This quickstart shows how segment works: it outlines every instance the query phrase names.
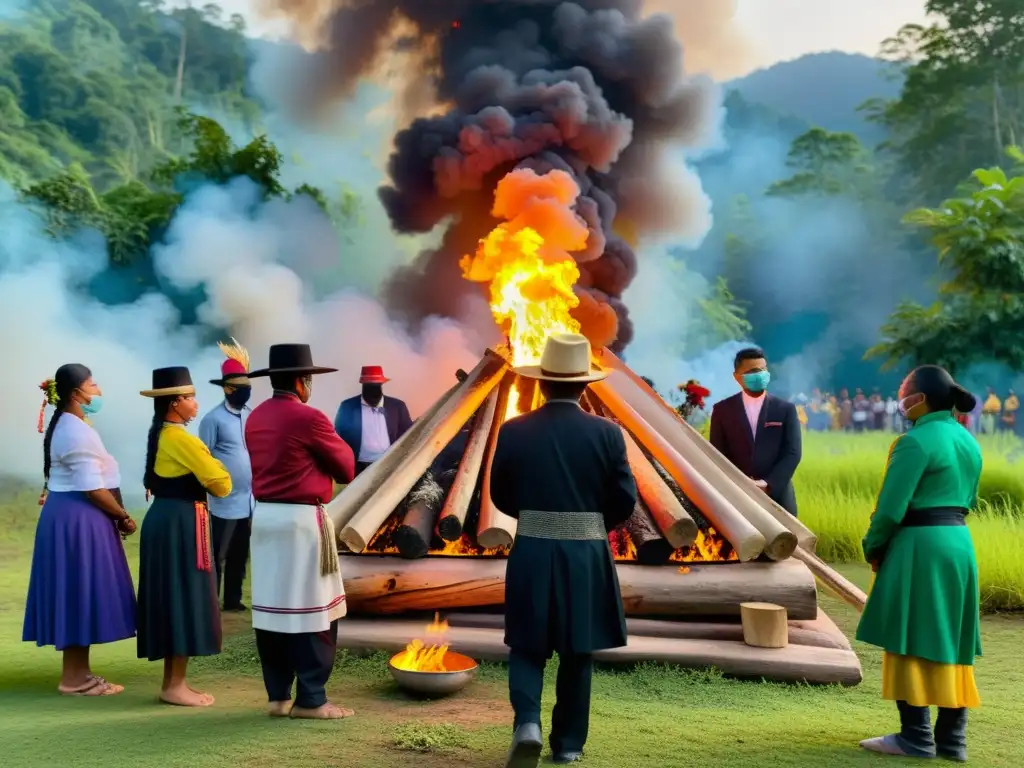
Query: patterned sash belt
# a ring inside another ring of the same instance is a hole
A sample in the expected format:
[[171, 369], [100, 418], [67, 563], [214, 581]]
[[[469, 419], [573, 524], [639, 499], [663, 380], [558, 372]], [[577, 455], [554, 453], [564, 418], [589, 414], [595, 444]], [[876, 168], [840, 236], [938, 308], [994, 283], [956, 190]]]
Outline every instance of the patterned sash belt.
[[210, 533], [210, 524], [208, 508], [206, 502], [194, 502], [195, 512], [196, 547], [197, 557], [197, 569], [209, 573], [212, 569], [212, 563]]
[[607, 534], [603, 517], [600, 513], [590, 512], [545, 512], [524, 510], [520, 512], [517, 530], [517, 535], [544, 539], [574, 541], [607, 540]]

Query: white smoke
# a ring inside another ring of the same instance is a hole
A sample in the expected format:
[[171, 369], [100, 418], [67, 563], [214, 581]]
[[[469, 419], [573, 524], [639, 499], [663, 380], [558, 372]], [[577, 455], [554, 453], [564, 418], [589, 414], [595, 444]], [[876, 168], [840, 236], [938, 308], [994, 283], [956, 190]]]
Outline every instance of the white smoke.
[[[415, 341], [387, 320], [384, 310], [369, 296], [345, 289], [320, 300], [313, 298], [312, 284], [346, 254], [322, 212], [306, 197], [260, 203], [256, 188], [248, 179], [238, 179], [223, 187], [209, 186], [193, 191], [172, 221], [163, 244], [153, 250], [154, 264], [160, 276], [180, 288], [204, 286], [209, 298], [199, 311], [203, 320], [225, 328], [250, 350], [255, 367], [265, 364], [270, 343], [303, 342], [311, 344], [316, 363], [340, 370], [316, 379], [312, 404], [332, 417], [341, 399], [359, 393], [358, 374], [361, 365], [380, 364], [393, 380], [385, 390], [407, 401], [414, 417], [455, 380], [455, 370], [473, 366], [484, 344], [453, 321], [436, 321]], [[11, 189], [2, 185], [0, 197], [0, 323], [4, 329], [0, 352], [8, 364], [0, 389], [5, 406], [0, 417], [0, 464], [6, 474], [41, 482], [42, 437], [36, 432], [36, 417], [43, 397], [36, 386], [64, 363], [79, 362], [89, 366], [104, 393], [104, 410], [93, 419], [108, 449], [121, 464], [125, 493], [140, 492], [147, 429], [152, 417], [152, 403], [137, 393], [149, 387], [153, 367], [189, 365], [203, 411], [220, 402], [221, 392], [207, 380], [217, 378], [222, 357], [212, 344], [202, 344], [194, 331], [180, 327], [177, 313], [166, 298], [152, 293], [129, 305], [106, 306], [86, 297], [80, 287], [107, 264], [103, 240], [91, 232], [63, 242], [50, 239], [38, 214], [20, 203]], [[265, 380], [254, 387], [254, 403], [270, 393]]]

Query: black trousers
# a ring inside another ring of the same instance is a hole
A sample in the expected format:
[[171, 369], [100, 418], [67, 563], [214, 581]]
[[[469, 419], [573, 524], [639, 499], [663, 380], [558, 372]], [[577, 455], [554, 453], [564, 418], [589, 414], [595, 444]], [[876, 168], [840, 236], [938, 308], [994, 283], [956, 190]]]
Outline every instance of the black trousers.
[[212, 537], [216, 574], [217, 594], [221, 595], [221, 585], [223, 580], [223, 608], [230, 609], [239, 606], [242, 600], [242, 587], [245, 576], [246, 566], [249, 555], [250, 531], [250, 518], [227, 520], [211, 515]]
[[256, 642], [269, 702], [291, 701], [293, 684], [297, 683], [296, 707], [315, 708], [327, 703], [325, 687], [332, 670], [336, 652], [338, 620], [332, 622], [328, 630], [312, 633], [288, 634], [256, 629]]
[[[552, 751], [556, 754], [582, 751], [588, 735], [593, 661], [590, 654], [560, 654], [556, 685], [556, 698], [549, 741]], [[546, 658], [541, 655], [527, 654], [512, 650], [509, 657], [509, 683], [510, 701], [515, 713], [514, 727], [529, 723], [541, 724], [540, 716]]]

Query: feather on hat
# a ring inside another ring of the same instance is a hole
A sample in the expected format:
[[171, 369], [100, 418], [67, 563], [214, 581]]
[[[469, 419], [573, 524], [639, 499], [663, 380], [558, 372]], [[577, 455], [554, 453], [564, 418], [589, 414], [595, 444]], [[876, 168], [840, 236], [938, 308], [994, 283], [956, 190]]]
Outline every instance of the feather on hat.
[[219, 341], [218, 346], [227, 359], [221, 364], [221, 380], [210, 380], [210, 383], [220, 386], [250, 386], [249, 373], [250, 358], [247, 350], [232, 337], [230, 345]]

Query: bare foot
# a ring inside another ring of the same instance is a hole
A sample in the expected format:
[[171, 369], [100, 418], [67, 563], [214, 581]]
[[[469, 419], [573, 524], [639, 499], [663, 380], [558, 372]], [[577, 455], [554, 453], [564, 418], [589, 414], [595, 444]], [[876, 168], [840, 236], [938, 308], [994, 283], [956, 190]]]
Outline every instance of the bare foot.
[[73, 687], [64, 685], [63, 683], [58, 686], [58, 691], [61, 695], [72, 696], [107, 696], [120, 694], [125, 688], [121, 685], [109, 683], [100, 677], [90, 677], [88, 681], [82, 685]]
[[292, 703], [289, 699], [285, 701], [278, 701], [270, 702], [268, 708], [268, 714], [272, 717], [288, 717], [292, 709]]
[[316, 708], [307, 708], [293, 707], [290, 714], [291, 718], [306, 719], [333, 720], [344, 719], [352, 716], [355, 714], [353, 710], [340, 707], [330, 702]]
[[184, 685], [162, 691], [160, 695], [160, 700], [165, 703], [177, 706], [192, 707], [207, 707], [212, 705], [215, 700], [213, 696], [209, 694], [194, 691]]

